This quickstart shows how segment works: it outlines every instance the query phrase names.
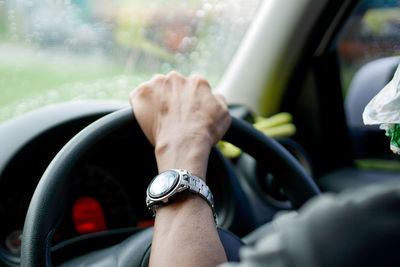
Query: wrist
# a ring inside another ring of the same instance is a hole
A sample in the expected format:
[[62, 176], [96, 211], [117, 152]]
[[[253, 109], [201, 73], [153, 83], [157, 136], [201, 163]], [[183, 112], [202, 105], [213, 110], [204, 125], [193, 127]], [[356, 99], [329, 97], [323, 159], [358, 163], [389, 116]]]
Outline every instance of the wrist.
[[[212, 208], [210, 206], [206, 201], [198, 195], [188, 192], [183, 192], [178, 195], [167, 205], [162, 205], [158, 207], [155, 218], [156, 218], [156, 223], [158, 223], [160, 219], [167, 215], [170, 218], [176, 218], [180, 214], [185, 218], [197, 218], [200, 216], [216, 223]], [[171, 222], [167, 225], [172, 225], [171, 219], [168, 220]]]
[[208, 157], [212, 147], [207, 137], [201, 136], [194, 136], [190, 137], [186, 136], [176, 136], [173, 138], [165, 138], [166, 141], [157, 142], [155, 149], [155, 154], [159, 173], [169, 169], [185, 169], [202, 179], [205, 180], [205, 178], [208, 162]]

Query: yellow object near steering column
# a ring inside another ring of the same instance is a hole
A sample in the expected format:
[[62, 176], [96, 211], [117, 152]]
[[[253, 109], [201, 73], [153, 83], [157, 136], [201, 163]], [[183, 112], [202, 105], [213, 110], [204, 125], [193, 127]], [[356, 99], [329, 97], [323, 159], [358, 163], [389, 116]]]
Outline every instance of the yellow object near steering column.
[[[260, 131], [266, 135], [272, 138], [288, 137], [293, 136], [296, 132], [296, 128], [292, 121], [292, 117], [290, 113], [282, 112], [267, 118], [259, 116], [255, 118], [255, 122], [253, 125], [256, 129]], [[224, 141], [219, 141], [217, 146], [221, 151], [223, 155], [229, 158], [236, 158], [242, 153], [241, 149], [229, 143]]]

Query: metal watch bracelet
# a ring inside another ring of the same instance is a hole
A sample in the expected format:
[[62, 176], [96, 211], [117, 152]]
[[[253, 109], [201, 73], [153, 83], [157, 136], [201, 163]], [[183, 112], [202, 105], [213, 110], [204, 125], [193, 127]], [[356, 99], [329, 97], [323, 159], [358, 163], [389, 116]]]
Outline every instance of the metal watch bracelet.
[[[195, 175], [186, 170], [180, 169], [172, 169], [180, 174], [179, 180], [175, 188], [171, 191], [170, 196], [171, 197], [175, 196], [176, 194], [184, 191], [188, 191], [192, 193], [197, 194], [204, 199], [208, 203], [212, 210], [214, 218], [215, 223], [217, 224], [217, 215], [215, 211], [214, 200], [211, 191], [204, 181]], [[162, 206], [168, 202], [161, 201], [157, 201], [157, 199], [153, 199], [147, 195], [147, 204], [150, 210], [152, 210], [154, 215], [159, 207]]]

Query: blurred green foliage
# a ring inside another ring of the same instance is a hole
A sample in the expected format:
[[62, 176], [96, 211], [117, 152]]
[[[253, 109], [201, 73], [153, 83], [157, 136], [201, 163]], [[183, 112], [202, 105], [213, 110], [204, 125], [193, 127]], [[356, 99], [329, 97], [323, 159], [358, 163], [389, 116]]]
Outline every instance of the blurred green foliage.
[[382, 36], [386, 34], [385, 27], [387, 27], [388, 23], [395, 23], [399, 24], [400, 22], [400, 8], [382, 8], [380, 9], [372, 9], [368, 10], [363, 18], [363, 21], [370, 31], [372, 35], [377, 36]]
[[0, 86], [1, 90], [0, 107], [9, 104], [18, 100], [42, 93], [64, 84], [69, 84], [77, 82], [81, 82], [84, 83], [96, 81], [100, 77], [105, 78], [114, 76], [120, 74], [122, 70], [106, 65], [100, 65], [88, 67], [87, 64], [72, 63], [59, 66], [55, 65], [54, 62], [46, 62], [25, 64], [19, 61], [14, 64], [4, 63], [0, 63], [0, 75], [8, 79], [0, 79]]

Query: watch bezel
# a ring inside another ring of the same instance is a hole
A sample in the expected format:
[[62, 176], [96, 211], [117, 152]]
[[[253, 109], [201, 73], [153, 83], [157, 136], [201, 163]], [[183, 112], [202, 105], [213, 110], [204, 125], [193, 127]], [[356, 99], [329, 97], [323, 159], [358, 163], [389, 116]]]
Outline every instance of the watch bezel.
[[[168, 200], [169, 195], [172, 195], [175, 191], [176, 187], [180, 184], [182, 178], [180, 173], [178, 171], [171, 169], [170, 169], [159, 174], [153, 178], [149, 185], [147, 189], [147, 195], [149, 199], [153, 201], [157, 201], [164, 200], [164, 198], [167, 198]], [[154, 196], [156, 195], [151, 194], [150, 189], [154, 181], [158, 178], [166, 173], [167, 172], [174, 172], [177, 176], [177, 178], [174, 183], [166, 192], [161, 195], [160, 195]]]

